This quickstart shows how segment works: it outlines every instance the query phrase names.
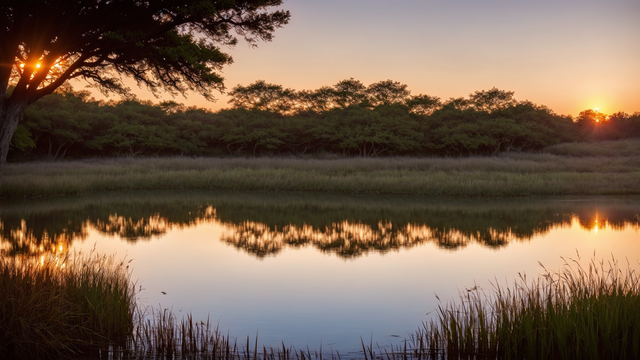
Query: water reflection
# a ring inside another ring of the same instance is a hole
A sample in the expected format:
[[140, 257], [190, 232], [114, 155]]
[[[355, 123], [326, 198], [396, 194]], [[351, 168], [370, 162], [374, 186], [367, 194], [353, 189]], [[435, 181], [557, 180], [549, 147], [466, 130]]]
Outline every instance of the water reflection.
[[638, 229], [640, 220], [640, 198], [603, 198], [574, 201], [558, 199], [465, 200], [312, 195], [308, 194], [162, 192], [104, 194], [70, 198], [5, 202], [0, 210], [0, 250], [7, 255], [24, 254], [65, 253], [74, 241], [84, 241], [91, 229], [132, 242], [143, 241], [166, 234], [170, 231], [215, 222], [224, 228], [220, 241], [260, 258], [277, 255], [286, 249], [310, 246], [322, 252], [345, 258], [355, 258], [371, 252], [383, 253], [433, 242], [440, 248], [456, 250], [475, 243], [486, 247], [499, 248], [516, 241], [528, 241], [557, 227], [566, 227], [576, 220], [585, 230], [596, 231], [604, 226], [618, 231], [630, 227]]
[[312, 246], [325, 253], [333, 253], [344, 258], [358, 257], [373, 251], [384, 253], [393, 250], [408, 248], [428, 242], [432, 242], [443, 248], [449, 248], [453, 249], [466, 246], [474, 241], [487, 246], [498, 247], [506, 244], [510, 241], [524, 239], [513, 235], [510, 230], [504, 231], [498, 231], [491, 228], [474, 233], [465, 233], [455, 229], [445, 229], [431, 228], [425, 224], [403, 224], [395, 226], [390, 222], [381, 221], [375, 226], [362, 223], [345, 221], [333, 224], [317, 229], [305, 224], [301, 226], [287, 225], [280, 229], [276, 227], [272, 229], [266, 224], [247, 221], [240, 224], [225, 223], [225, 231], [221, 237], [222, 241], [260, 257], [274, 255], [289, 247]]

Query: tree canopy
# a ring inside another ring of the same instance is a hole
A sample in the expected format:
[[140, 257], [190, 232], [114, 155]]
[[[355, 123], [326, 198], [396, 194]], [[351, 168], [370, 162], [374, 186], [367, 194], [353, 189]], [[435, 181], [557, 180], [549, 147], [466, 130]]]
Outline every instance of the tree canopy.
[[[437, 97], [426, 95], [400, 96], [391, 101], [374, 106], [365, 89], [374, 88], [350, 79], [339, 82], [340, 86], [323, 86], [318, 89], [298, 91], [262, 81], [236, 88], [237, 92], [231, 102], [234, 108], [213, 112], [172, 102], [153, 103], [130, 100], [104, 102], [91, 99], [88, 92], [58, 91], [39, 100], [27, 109], [12, 141], [11, 160], [53, 159], [112, 156], [160, 155], [217, 156], [279, 156], [300, 155], [313, 156], [327, 154], [342, 156], [452, 156], [489, 155], [513, 151], [538, 151], [547, 146], [570, 141], [608, 140], [640, 137], [640, 113], [632, 114], [618, 113], [608, 116], [588, 109], [575, 118], [555, 114], [547, 107], [513, 99], [512, 92], [492, 89], [441, 102]], [[405, 91], [407, 86], [390, 81], [381, 81], [373, 85], [388, 84]], [[484, 102], [496, 105], [484, 106], [473, 98], [483, 93]], [[495, 100], [485, 94], [503, 98]]]
[[283, 0], [155, 0], [151, 1], [119, 0], [3, 0], [0, 9], [0, 164], [5, 162], [11, 138], [26, 107], [43, 96], [51, 93], [70, 79], [78, 78], [87, 79], [103, 91], [113, 91], [123, 94], [129, 93], [122, 81], [122, 76], [130, 77], [152, 91], [167, 91], [174, 94], [195, 91], [210, 99], [214, 90], [224, 90], [223, 79], [219, 72], [222, 67], [232, 62], [232, 57], [220, 49], [221, 45], [234, 46], [240, 37], [254, 46], [258, 40], [270, 41], [275, 29], [288, 23], [290, 16], [288, 11], [278, 9]]

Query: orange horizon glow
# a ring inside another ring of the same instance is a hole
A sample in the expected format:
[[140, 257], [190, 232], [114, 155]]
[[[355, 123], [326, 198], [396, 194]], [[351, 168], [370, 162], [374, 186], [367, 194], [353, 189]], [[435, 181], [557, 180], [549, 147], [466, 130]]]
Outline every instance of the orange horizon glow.
[[[238, 85], [246, 86], [259, 80], [299, 91], [331, 86], [344, 79], [355, 78], [366, 85], [390, 79], [407, 85], [412, 95], [425, 94], [446, 100], [493, 88], [515, 92], [514, 99], [546, 106], [558, 114], [577, 116], [580, 112], [597, 106], [604, 113], [624, 112], [630, 114], [640, 112], [640, 71], [640, 50], [628, 44], [640, 44], [639, 2], [615, 0], [576, 7], [572, 3], [547, 0], [539, 2], [511, 2], [507, 5], [499, 2], [375, 2], [375, 6], [360, 0], [339, 3], [340, 11], [336, 12], [336, 1], [318, 2], [297, 0], [285, 3], [284, 7], [292, 13], [291, 23], [275, 31], [273, 41], [252, 48], [241, 42], [238, 46], [224, 51], [233, 57], [234, 63], [221, 71], [227, 91]], [[158, 98], [145, 90], [139, 90], [135, 81], [126, 81], [125, 86], [130, 87], [140, 99], [155, 102], [170, 100], [214, 111], [229, 107], [227, 95], [217, 93], [217, 102], [210, 102], [195, 93], [188, 93], [186, 99], [164, 95]], [[103, 98], [99, 92], [92, 91], [97, 100]], [[332, 26], [327, 28], [325, 19], [332, 19]], [[590, 54], [577, 61], [576, 54]], [[85, 82], [74, 82], [81, 90]], [[509, 29], [509, 35], [504, 37], [504, 29]], [[598, 51], [593, 51], [594, 43], [598, 44]]]

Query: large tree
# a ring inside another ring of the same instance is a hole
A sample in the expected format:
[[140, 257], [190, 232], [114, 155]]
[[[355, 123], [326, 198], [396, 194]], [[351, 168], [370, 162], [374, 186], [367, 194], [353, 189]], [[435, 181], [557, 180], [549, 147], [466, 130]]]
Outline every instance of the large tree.
[[270, 41], [275, 29], [288, 23], [290, 12], [278, 9], [283, 0], [5, 0], [0, 5], [0, 179], [12, 137], [27, 106], [43, 96], [49, 94], [71, 79], [80, 78], [88, 80], [104, 92], [114, 91], [125, 95], [128, 90], [122, 83], [122, 76], [132, 78], [152, 91], [167, 91], [173, 94], [196, 91], [207, 98], [212, 98], [212, 91], [224, 89], [223, 79], [218, 72], [223, 66], [232, 62], [232, 57], [220, 50], [220, 45], [234, 46], [240, 36], [253, 45], [259, 40]]

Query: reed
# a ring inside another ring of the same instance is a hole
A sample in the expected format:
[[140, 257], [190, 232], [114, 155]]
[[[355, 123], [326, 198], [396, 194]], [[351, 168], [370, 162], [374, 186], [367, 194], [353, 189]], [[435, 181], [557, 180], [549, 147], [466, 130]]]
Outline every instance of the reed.
[[[492, 359], [640, 359], [640, 278], [627, 263], [627, 270], [621, 269], [615, 259], [605, 262], [592, 259], [587, 268], [582, 267], [579, 261], [567, 259], [561, 271], [544, 270], [538, 278], [532, 281], [522, 274], [512, 287], [494, 286], [493, 291], [488, 293], [477, 287], [463, 292], [459, 303], [452, 302], [439, 306], [436, 318], [426, 323], [400, 346], [389, 349], [382, 349], [371, 341], [367, 345], [361, 337], [362, 351], [358, 357], [366, 360]], [[155, 312], [151, 320], [142, 320], [133, 341], [139, 355], [146, 354], [149, 359], [241, 359], [245, 360], [325, 359], [340, 359], [340, 354], [305, 351], [298, 351], [294, 348], [275, 348], [258, 347], [257, 334], [253, 346], [248, 337], [245, 346], [240, 346], [206, 322], [194, 322], [190, 316], [178, 322], [169, 310]]]
[[[127, 263], [93, 254], [87, 257], [63, 258], [0, 258], [0, 353], [4, 358], [21, 359], [160, 359], [276, 360], [341, 359], [340, 353], [304, 350], [284, 346], [273, 348], [259, 345], [257, 334], [252, 343], [248, 337], [245, 345], [218, 331], [209, 321], [195, 321], [190, 315], [178, 320], [170, 309], [158, 310], [140, 308], [136, 303]], [[439, 306], [436, 318], [426, 323], [400, 346], [387, 350], [362, 342], [362, 357], [366, 360], [447, 359], [473, 358], [478, 359], [640, 359], [640, 278], [629, 265], [623, 271], [615, 259], [605, 263], [593, 261], [584, 269], [579, 261], [567, 260], [560, 271], [545, 270], [537, 279], [530, 281], [522, 274], [512, 287], [495, 286], [488, 294], [477, 286], [463, 293], [459, 303], [452, 302]]]
[[592, 156], [578, 157], [547, 154], [505, 154], [495, 157], [448, 158], [410, 158], [406, 157], [319, 159], [283, 158], [140, 158], [79, 160], [75, 161], [20, 163], [6, 165], [0, 196], [4, 198], [37, 196], [66, 195], [98, 191], [176, 189], [289, 191], [476, 197], [636, 194], [640, 193], [640, 149], [632, 156]]
[[217, 326], [213, 326], [209, 321], [194, 321], [190, 315], [178, 320], [170, 309], [158, 310], [151, 309], [138, 312], [135, 332], [125, 347], [115, 347], [111, 353], [115, 358], [145, 360], [172, 359], [218, 360], [286, 360], [327, 359], [339, 359], [339, 352], [322, 355], [322, 351], [313, 353], [310, 349], [298, 350], [294, 346], [286, 347], [283, 342], [281, 347], [273, 348], [259, 345], [257, 333], [252, 344], [248, 336], [245, 343], [238, 343], [237, 339], [231, 339], [229, 335], [224, 335]]
[[[487, 294], [477, 287], [461, 295], [460, 302], [441, 305], [438, 310], [438, 318], [427, 323], [411, 338], [411, 349], [408, 354], [420, 359], [442, 358], [513, 359], [640, 359], [640, 277], [629, 267], [624, 271], [618, 266], [618, 262], [613, 259], [608, 263], [592, 261], [585, 270], [577, 261], [566, 261], [563, 270], [556, 272], [545, 269], [542, 276], [531, 282], [522, 274], [511, 289], [495, 285], [492, 293]], [[390, 357], [397, 358], [406, 355], [406, 351], [398, 351]]]
[[0, 352], [3, 358], [18, 359], [58, 359], [89, 352], [102, 347], [123, 344], [132, 335], [135, 304], [134, 290], [129, 277], [128, 265], [123, 262], [117, 262], [111, 257], [91, 254], [87, 256], [58, 258], [54, 256], [44, 256], [40, 258], [0, 257]]

